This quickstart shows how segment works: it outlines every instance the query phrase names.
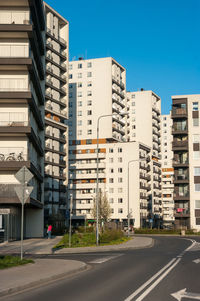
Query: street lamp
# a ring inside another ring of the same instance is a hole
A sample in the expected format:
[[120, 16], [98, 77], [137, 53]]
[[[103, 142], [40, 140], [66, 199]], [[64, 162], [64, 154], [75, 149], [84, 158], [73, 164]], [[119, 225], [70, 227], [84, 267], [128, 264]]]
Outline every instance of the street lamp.
[[130, 211], [129, 198], [129, 165], [133, 162], [147, 161], [146, 160], [146, 158], [142, 158], [140, 159], [132, 160], [128, 162], [128, 198], [127, 207], [127, 211], [128, 227], [128, 238], [130, 235], [130, 230], [129, 232], [130, 224], [130, 213], [131, 215]]
[[97, 172], [96, 189], [96, 244], [98, 247], [99, 243], [99, 198], [98, 200], [99, 196], [99, 123], [101, 118], [116, 116], [124, 116], [129, 114], [127, 113], [123, 113], [119, 114], [108, 114], [99, 116], [97, 122]]

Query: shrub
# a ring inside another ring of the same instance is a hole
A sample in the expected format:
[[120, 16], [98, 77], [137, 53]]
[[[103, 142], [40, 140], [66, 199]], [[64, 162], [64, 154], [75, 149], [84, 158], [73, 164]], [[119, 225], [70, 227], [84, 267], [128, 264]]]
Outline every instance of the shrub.
[[112, 230], [108, 230], [104, 231], [101, 235], [100, 233], [100, 243], [108, 243], [115, 240], [122, 239], [120, 238], [124, 237], [124, 233], [123, 232], [119, 230], [114, 229]]

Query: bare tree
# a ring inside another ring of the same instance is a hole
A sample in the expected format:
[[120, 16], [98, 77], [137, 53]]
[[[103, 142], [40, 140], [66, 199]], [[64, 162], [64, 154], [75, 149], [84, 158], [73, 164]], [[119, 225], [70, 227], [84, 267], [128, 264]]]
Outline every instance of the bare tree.
[[[105, 193], [100, 192], [99, 195], [99, 219], [101, 222], [101, 224], [103, 224], [108, 221], [110, 217], [112, 212], [111, 213], [111, 208], [106, 195]], [[94, 205], [92, 209], [92, 215], [95, 220], [96, 218], [96, 208], [97, 210], [96, 203], [96, 199], [94, 199]]]

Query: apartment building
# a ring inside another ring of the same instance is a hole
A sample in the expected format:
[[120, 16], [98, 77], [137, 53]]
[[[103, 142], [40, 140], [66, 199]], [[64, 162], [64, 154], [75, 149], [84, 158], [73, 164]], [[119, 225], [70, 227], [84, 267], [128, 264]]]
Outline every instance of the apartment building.
[[15, 186], [19, 184], [14, 175], [24, 165], [30, 169], [34, 176], [29, 183], [34, 188], [25, 205], [25, 215], [24, 237], [38, 237], [43, 236], [43, 214], [44, 192], [43, 182], [44, 168], [44, 121], [45, 61], [45, 19], [42, 1], [29, 1], [19, 0], [17, 1], [0, 1], [0, 112], [0, 221], [0, 227], [6, 234], [6, 239], [17, 239], [20, 235], [21, 204], [14, 190]]
[[68, 173], [66, 172], [68, 159], [68, 129], [67, 125], [68, 111], [68, 60], [69, 38], [68, 29], [69, 25], [67, 20], [57, 13], [55, 10], [45, 3], [46, 23], [46, 68], [45, 115], [45, 201], [45, 223], [53, 223], [55, 227], [59, 228], [65, 225], [66, 218], [67, 198], [66, 189], [68, 180], [67, 179]]
[[144, 91], [144, 88], [139, 91], [133, 92], [127, 92], [127, 105], [129, 114], [128, 117], [128, 141], [140, 141], [147, 145], [151, 150], [151, 161], [150, 165], [151, 169], [151, 193], [149, 196], [149, 201], [151, 204], [151, 219], [152, 226], [158, 227], [161, 225], [162, 217], [162, 210], [161, 187], [161, 138], [161, 98], [152, 91]]
[[199, 149], [200, 141], [199, 113], [200, 103], [200, 94], [192, 95], [184, 95], [172, 96], [172, 113], [173, 125], [172, 129], [173, 141], [172, 145], [174, 174], [174, 191], [175, 213], [175, 226], [178, 228], [188, 228], [200, 230], [200, 147]]
[[172, 133], [172, 120], [170, 115], [161, 115], [161, 154], [162, 161], [161, 159], [162, 169], [162, 199], [163, 221], [163, 227], [166, 228], [170, 228], [174, 227], [174, 203], [173, 196], [174, 186], [173, 182], [174, 174], [174, 170], [172, 166], [173, 153], [172, 150], [172, 142], [173, 138]]
[[[126, 81], [126, 70], [111, 57], [97, 59], [72, 61], [69, 65], [69, 179], [69, 192], [68, 199], [72, 194], [73, 202], [73, 219], [79, 221], [85, 219], [92, 219], [92, 209], [94, 206], [94, 200], [96, 192], [97, 162], [97, 123], [99, 130], [99, 188], [109, 201], [112, 211], [111, 219], [117, 221], [127, 221], [128, 207], [130, 204], [131, 220], [135, 227], [146, 226], [146, 222], [149, 217], [149, 207], [148, 196], [150, 189], [149, 182], [151, 179], [149, 161], [150, 148], [144, 144], [139, 142], [128, 142], [128, 125], [127, 104], [125, 91]], [[135, 161], [130, 166], [130, 174], [128, 174], [128, 165], [131, 160]], [[128, 188], [128, 177], [131, 183]], [[129, 190], [129, 203], [128, 200], [128, 192]], [[146, 159], [142, 162], [143, 157]]]

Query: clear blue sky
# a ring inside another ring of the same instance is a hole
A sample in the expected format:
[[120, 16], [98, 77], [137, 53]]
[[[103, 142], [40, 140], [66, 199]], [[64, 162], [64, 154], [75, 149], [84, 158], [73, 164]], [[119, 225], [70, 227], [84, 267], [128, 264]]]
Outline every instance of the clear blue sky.
[[47, 0], [47, 3], [50, 5], [69, 21], [70, 28], [69, 45], [70, 60], [82, 56], [85, 58], [94, 58], [111, 56], [126, 68], [127, 72], [127, 90], [133, 91], [143, 88], [146, 90], [152, 90], [160, 96], [162, 100], [162, 114], [168, 114], [171, 107], [171, 95], [188, 94], [200, 94], [200, 0], [83, 0]]

